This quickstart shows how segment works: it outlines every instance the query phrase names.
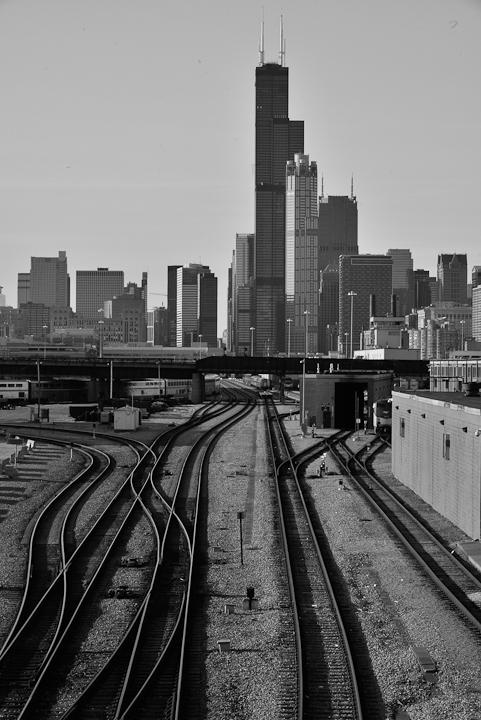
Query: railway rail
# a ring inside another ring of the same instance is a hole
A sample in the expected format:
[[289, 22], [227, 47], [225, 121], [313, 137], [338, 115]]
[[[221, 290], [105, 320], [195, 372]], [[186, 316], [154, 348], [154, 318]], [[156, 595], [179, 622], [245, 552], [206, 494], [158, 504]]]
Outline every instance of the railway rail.
[[292, 609], [293, 622], [295, 629], [295, 649], [291, 648], [292, 655], [297, 658], [297, 693], [288, 703], [286, 717], [296, 717], [303, 720], [320, 717], [336, 717], [345, 720], [362, 720], [362, 710], [357, 681], [348, 639], [319, 544], [306, 505], [297, 476], [296, 467], [273, 402], [266, 397], [266, 416], [272, 456], [276, 471], [278, 497], [290, 595], [285, 601]]
[[330, 447], [333, 453], [367, 500], [374, 506], [411, 556], [415, 559], [431, 580], [474, 628], [478, 633], [481, 629], [481, 583], [475, 573], [471, 570], [454, 555], [452, 549], [442, 544], [425, 524], [424, 525], [369, 467], [374, 455], [390, 444], [380, 441], [364, 447], [357, 451], [342, 442], [340, 448]]
[[[63, 522], [61, 550], [54, 550], [62, 557], [56, 577], [25, 621], [20, 617], [5, 646], [4, 661], [20, 657], [18, 649], [22, 634], [27, 635], [36, 616], [55, 594], [57, 610], [53, 610], [42, 637], [32, 633], [34, 664], [23, 679], [16, 670], [6, 679], [5, 718], [85, 717], [85, 713], [105, 713], [107, 708], [113, 708], [112, 717], [138, 717], [138, 706], [143, 704], [142, 717], [149, 717], [149, 704], [158, 706], [160, 695], [152, 694], [153, 680], [161, 670], [164, 679], [170, 674], [170, 684], [162, 683], [165, 704], [180, 703], [182, 695], [175, 686], [182, 676], [178, 665], [186, 662], [188, 654], [182, 649], [190, 634], [187, 609], [191, 601], [192, 567], [201, 493], [201, 478], [205, 477], [209, 451], [219, 433], [237, 420], [238, 411], [233, 410], [234, 394], [229, 403], [209, 407], [183, 426], [168, 431], [138, 455], [137, 465], [112, 501], [77, 547], [73, 548], [71, 523]], [[133, 534], [141, 532], [148, 551], [142, 560], [128, 558], [125, 572], [136, 578], [125, 588], [114, 588], [113, 607], [126, 596], [131, 608], [116, 625], [115, 612], [109, 617], [116, 646], [94, 652], [83, 652], [88, 635], [105, 609], [106, 598], [119, 566], [122, 553]], [[187, 433], [199, 435], [179, 475], [177, 489], [172, 497], [161, 487], [162, 465], [178, 435]], [[82, 661], [82, 678], [72, 687], [73, 671], [80, 657]], [[210, 426], [205, 433], [195, 428], [204, 422]], [[176, 663], [171, 660], [173, 648], [177, 657]], [[249, 410], [245, 401], [240, 414]]]

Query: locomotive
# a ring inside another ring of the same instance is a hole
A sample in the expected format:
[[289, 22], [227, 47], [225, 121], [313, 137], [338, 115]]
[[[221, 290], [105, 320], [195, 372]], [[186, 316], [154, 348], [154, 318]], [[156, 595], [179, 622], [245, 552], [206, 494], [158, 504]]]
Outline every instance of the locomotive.
[[373, 405], [373, 426], [376, 434], [388, 436], [391, 436], [392, 418], [392, 398], [383, 398], [376, 401]]

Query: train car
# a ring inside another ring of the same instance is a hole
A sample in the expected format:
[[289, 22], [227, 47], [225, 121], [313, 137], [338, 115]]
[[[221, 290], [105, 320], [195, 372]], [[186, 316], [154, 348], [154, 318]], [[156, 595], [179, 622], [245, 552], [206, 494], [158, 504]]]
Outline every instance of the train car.
[[156, 400], [167, 398], [191, 398], [192, 380], [190, 379], [147, 378], [140, 380], [124, 380], [122, 386], [123, 395], [126, 397], [132, 397], [137, 398], [141, 397]]
[[27, 380], [5, 378], [0, 380], [0, 408], [5, 408], [20, 405], [25, 405], [29, 403], [30, 395], [30, 386]]
[[270, 378], [265, 376], [256, 375], [252, 375], [248, 383], [250, 386], [255, 388], [260, 391], [270, 390], [272, 384]]
[[220, 376], [213, 374], [206, 374], [204, 378], [205, 396], [208, 397], [218, 394], [220, 391]]
[[373, 426], [376, 434], [385, 435], [391, 435], [392, 419], [392, 398], [381, 398], [373, 404]]

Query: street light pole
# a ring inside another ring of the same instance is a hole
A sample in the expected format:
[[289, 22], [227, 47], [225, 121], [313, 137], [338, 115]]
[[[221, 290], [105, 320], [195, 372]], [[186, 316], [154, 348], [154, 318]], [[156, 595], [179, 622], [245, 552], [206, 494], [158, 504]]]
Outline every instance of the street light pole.
[[309, 319], [310, 311], [306, 310], [305, 312], [304, 310], [305, 320], [305, 356], [307, 359], [308, 351], [308, 323]]
[[288, 358], [290, 358], [291, 348], [291, 329], [292, 319], [290, 318], [287, 319], [288, 327]]
[[98, 322], [99, 326], [99, 358], [102, 359], [103, 357], [103, 329], [102, 327], [104, 323], [103, 319]]
[[48, 328], [47, 324], [43, 326], [44, 336], [44, 360], [46, 357], [46, 349], [47, 335], [46, 331]]
[[464, 351], [464, 327], [465, 321], [463, 320], [460, 321], [461, 327], [461, 351]]
[[302, 430], [303, 437], [305, 435], [304, 433], [305, 411], [305, 390], [306, 368], [306, 358], [300, 363], [303, 365], [302, 378], [302, 405], [300, 413], [300, 423]]
[[251, 351], [250, 354], [252, 358], [254, 354], [254, 336], [253, 334], [255, 329], [254, 327], [250, 327], [251, 344], [251, 348], [250, 349]]
[[199, 344], [200, 342], [199, 349], [199, 359], [203, 358], [202, 357], [202, 341], [203, 335], [201, 334], [199, 334]]
[[348, 294], [348, 295], [351, 299], [351, 315], [350, 336], [350, 357], [352, 360], [353, 356], [353, 304], [354, 296], [357, 296], [357, 293], [351, 290]]

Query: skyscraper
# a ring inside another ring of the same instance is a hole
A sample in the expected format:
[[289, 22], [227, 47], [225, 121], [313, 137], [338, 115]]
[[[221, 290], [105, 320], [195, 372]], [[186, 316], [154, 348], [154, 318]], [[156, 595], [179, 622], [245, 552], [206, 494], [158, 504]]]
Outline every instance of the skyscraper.
[[97, 322], [103, 315], [99, 311], [104, 309], [104, 302], [110, 300], [115, 296], [119, 296], [123, 294], [124, 290], [124, 275], [123, 271], [111, 271], [107, 268], [99, 268], [95, 271], [77, 271], [76, 276], [76, 314], [84, 318], [88, 318]]
[[287, 162], [286, 175], [286, 319], [292, 321], [289, 331], [291, 336], [290, 348], [294, 353], [309, 352], [318, 352], [318, 293], [319, 287], [318, 264], [318, 213], [317, 166], [315, 162], [309, 163], [309, 156], [296, 153], [293, 161]]
[[27, 302], [42, 304], [46, 307], [70, 307], [70, 280], [67, 270], [67, 259], [65, 251], [59, 251], [59, 257], [31, 257], [31, 266], [30, 273], [18, 273], [18, 298], [19, 304]]
[[250, 329], [254, 324], [253, 309], [253, 286], [254, 264], [254, 234], [237, 234], [236, 235], [236, 243], [232, 261], [231, 274], [231, 330], [232, 336], [229, 347], [237, 354], [246, 354], [248, 349], [250, 354]]
[[290, 121], [288, 115], [288, 69], [284, 65], [284, 45], [281, 20], [281, 32], [279, 58], [277, 63], [265, 63], [264, 58], [264, 38], [262, 26], [261, 35], [259, 65], [256, 69], [255, 156], [255, 257], [254, 261], [255, 289], [254, 331], [256, 355], [285, 350], [285, 216], [286, 162], [293, 159], [295, 153], [304, 153], [304, 123], [300, 121]]
[[414, 303], [414, 293], [413, 262], [410, 249], [389, 249], [387, 255], [391, 256], [393, 260], [392, 281], [393, 284], [392, 291], [395, 301], [395, 310], [394, 315], [401, 316], [408, 314], [412, 310]]
[[437, 273], [437, 277], [439, 284], [439, 300], [442, 302], [447, 301], [451, 301], [458, 305], [462, 305], [467, 303], [467, 258], [466, 254], [458, 254], [442, 254], [438, 256]]
[[391, 305], [392, 275], [392, 257], [384, 255], [366, 255], [342, 255], [339, 261], [339, 340], [340, 348], [348, 355], [352, 346], [353, 352], [359, 349], [361, 332], [369, 327], [370, 316], [383, 316], [390, 315]]
[[190, 264], [188, 268], [178, 266], [177, 273], [177, 296], [176, 300], [177, 316], [176, 328], [177, 332], [177, 347], [186, 347], [191, 346], [193, 342], [199, 342], [202, 334], [201, 342], [214, 347], [217, 345], [217, 279], [210, 270], [208, 266], [197, 264]]
[[319, 217], [318, 225], [319, 239], [319, 271], [324, 270], [327, 266], [332, 264], [337, 265], [341, 255], [354, 255], [359, 253], [358, 242], [358, 214], [357, 199], [353, 194], [353, 188], [351, 185], [351, 196], [325, 196], [322, 188], [318, 207]]
[[176, 348], [177, 340], [177, 270], [183, 266], [177, 265], [172, 265], [167, 268], [168, 273], [167, 282], [167, 330], [168, 346]]

